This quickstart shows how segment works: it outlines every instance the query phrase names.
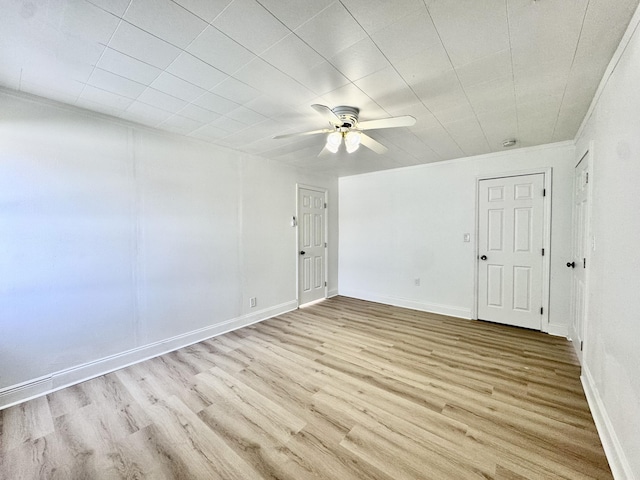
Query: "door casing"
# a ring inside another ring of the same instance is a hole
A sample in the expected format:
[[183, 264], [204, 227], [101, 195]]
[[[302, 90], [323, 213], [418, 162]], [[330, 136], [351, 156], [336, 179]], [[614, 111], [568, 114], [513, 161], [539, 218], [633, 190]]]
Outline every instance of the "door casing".
[[544, 187], [547, 193], [543, 198], [543, 247], [545, 250], [542, 263], [542, 292], [541, 301], [543, 310], [541, 321], [541, 331], [549, 333], [549, 303], [550, 281], [550, 261], [551, 255], [550, 234], [551, 230], [552, 168], [548, 167], [545, 168], [539, 168], [476, 176], [476, 187], [475, 198], [476, 203], [475, 212], [475, 234], [474, 257], [473, 307], [472, 318], [478, 320], [479, 284], [479, 267], [478, 263], [479, 253], [479, 240], [478, 242], [480, 214], [479, 207], [480, 181], [485, 180], [526, 175], [539, 174], [544, 174]]

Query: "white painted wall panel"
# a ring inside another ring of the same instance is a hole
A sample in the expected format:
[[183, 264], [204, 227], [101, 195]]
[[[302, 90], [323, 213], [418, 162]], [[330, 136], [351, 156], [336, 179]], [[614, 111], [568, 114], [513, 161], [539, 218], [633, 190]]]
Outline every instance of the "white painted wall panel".
[[[488, 155], [356, 176], [340, 178], [340, 293], [348, 295], [470, 318], [473, 308], [476, 180], [478, 176], [507, 174], [535, 168], [553, 167], [550, 327], [555, 333], [568, 332], [570, 277], [565, 264], [570, 255], [570, 234], [573, 145], [557, 144], [542, 147]], [[471, 233], [472, 242], [463, 243], [464, 233]], [[420, 278], [420, 286], [415, 285], [415, 278]]]
[[127, 131], [123, 127], [108, 125], [59, 110], [42, 110], [35, 104], [2, 97], [0, 127], [0, 387], [21, 382], [67, 366], [83, 362], [88, 357], [103, 357], [134, 346], [135, 339], [131, 334], [134, 318], [133, 275], [134, 193], [131, 164], [127, 156]]
[[238, 315], [242, 296], [240, 278], [240, 229], [239, 204], [241, 200], [239, 156], [231, 154], [221, 157], [213, 155], [206, 145], [190, 145], [187, 150], [182, 142], [145, 132], [134, 132], [134, 140], [139, 192], [139, 232], [140, 342], [144, 344], [203, 327], [216, 321], [228, 320]]
[[[296, 306], [296, 229], [289, 224], [296, 211], [296, 184], [314, 185], [329, 189], [329, 291], [337, 292], [337, 178], [306, 174], [294, 168], [189, 139], [137, 127], [94, 114], [21, 95], [0, 91], [0, 382], [0, 407], [22, 398], [14, 387], [43, 377], [55, 379], [25, 390], [33, 395], [122, 365], [200, 338], [203, 331], [216, 333]], [[249, 308], [249, 297], [257, 297], [257, 307]]]
[[640, 257], [638, 246], [640, 235], [639, 193], [638, 180], [640, 176], [640, 77], [640, 32], [635, 30], [640, 22], [640, 13], [636, 13], [626, 37], [619, 49], [620, 57], [614, 57], [615, 67], [603, 85], [602, 92], [577, 142], [575, 164], [592, 145], [592, 173], [589, 179], [592, 189], [590, 249], [587, 253], [589, 286], [583, 357], [583, 379], [591, 396], [590, 404], [612, 467], [617, 478], [640, 478], [640, 298], [638, 294], [640, 283]]

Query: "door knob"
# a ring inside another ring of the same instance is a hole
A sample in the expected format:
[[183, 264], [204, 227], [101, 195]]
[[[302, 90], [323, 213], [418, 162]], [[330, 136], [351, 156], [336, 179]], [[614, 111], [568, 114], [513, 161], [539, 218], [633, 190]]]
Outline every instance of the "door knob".
[[487, 256], [485, 255], [483, 255], [479, 258], [484, 261], [488, 260], [487, 259]]
[[571, 268], [575, 268], [575, 262], [567, 262], [566, 266]]
[[306, 252], [304, 251], [300, 251], [300, 255], [305, 255]]

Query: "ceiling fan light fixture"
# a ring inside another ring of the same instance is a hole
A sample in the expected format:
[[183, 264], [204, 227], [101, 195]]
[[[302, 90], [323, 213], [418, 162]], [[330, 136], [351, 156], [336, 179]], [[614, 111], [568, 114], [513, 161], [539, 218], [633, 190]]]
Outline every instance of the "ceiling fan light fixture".
[[352, 153], [359, 149], [361, 143], [367, 149], [379, 154], [387, 153], [388, 149], [363, 131], [413, 126], [416, 122], [415, 118], [409, 115], [383, 118], [359, 122], [358, 117], [360, 111], [357, 107], [341, 105], [330, 109], [327, 105], [313, 104], [311, 107], [328, 121], [329, 126], [322, 129], [277, 135], [272, 138], [279, 139], [319, 134], [327, 134], [325, 146], [322, 150], [321, 155], [327, 152], [338, 153], [344, 138], [346, 153]]
[[342, 137], [341, 133], [336, 131], [331, 133], [327, 136], [326, 149], [333, 153], [337, 153], [338, 150], [342, 141]]
[[345, 134], [344, 140], [345, 138], [345, 146], [348, 153], [352, 153], [356, 151], [360, 146], [361, 136], [359, 132], [354, 131], [350, 131]]
[[347, 153], [352, 153], [359, 149], [359, 142], [358, 144], [352, 145], [345, 144], [346, 149]]

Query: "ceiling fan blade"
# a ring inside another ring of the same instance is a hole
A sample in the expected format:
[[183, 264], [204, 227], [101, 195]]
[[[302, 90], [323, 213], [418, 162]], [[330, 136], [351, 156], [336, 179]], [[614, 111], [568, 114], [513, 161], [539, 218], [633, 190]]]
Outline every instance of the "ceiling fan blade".
[[317, 112], [321, 115], [331, 124], [335, 126], [341, 126], [343, 122], [330, 108], [324, 105], [314, 104], [310, 106]]
[[360, 135], [360, 144], [370, 149], [379, 154], [383, 154], [388, 151], [387, 147], [386, 147], [371, 137], [361, 132]]
[[293, 137], [311, 135], [323, 133], [330, 133], [334, 131], [333, 129], [321, 129], [317, 130], [304, 132], [300, 132], [280, 135], [278, 135], [271, 138], [275, 139], [280, 139]]
[[359, 122], [358, 121], [357, 128], [362, 130], [379, 129], [387, 128], [404, 127], [412, 126], [416, 123], [416, 119], [414, 117], [407, 115], [408, 116], [391, 117], [382, 119]]

